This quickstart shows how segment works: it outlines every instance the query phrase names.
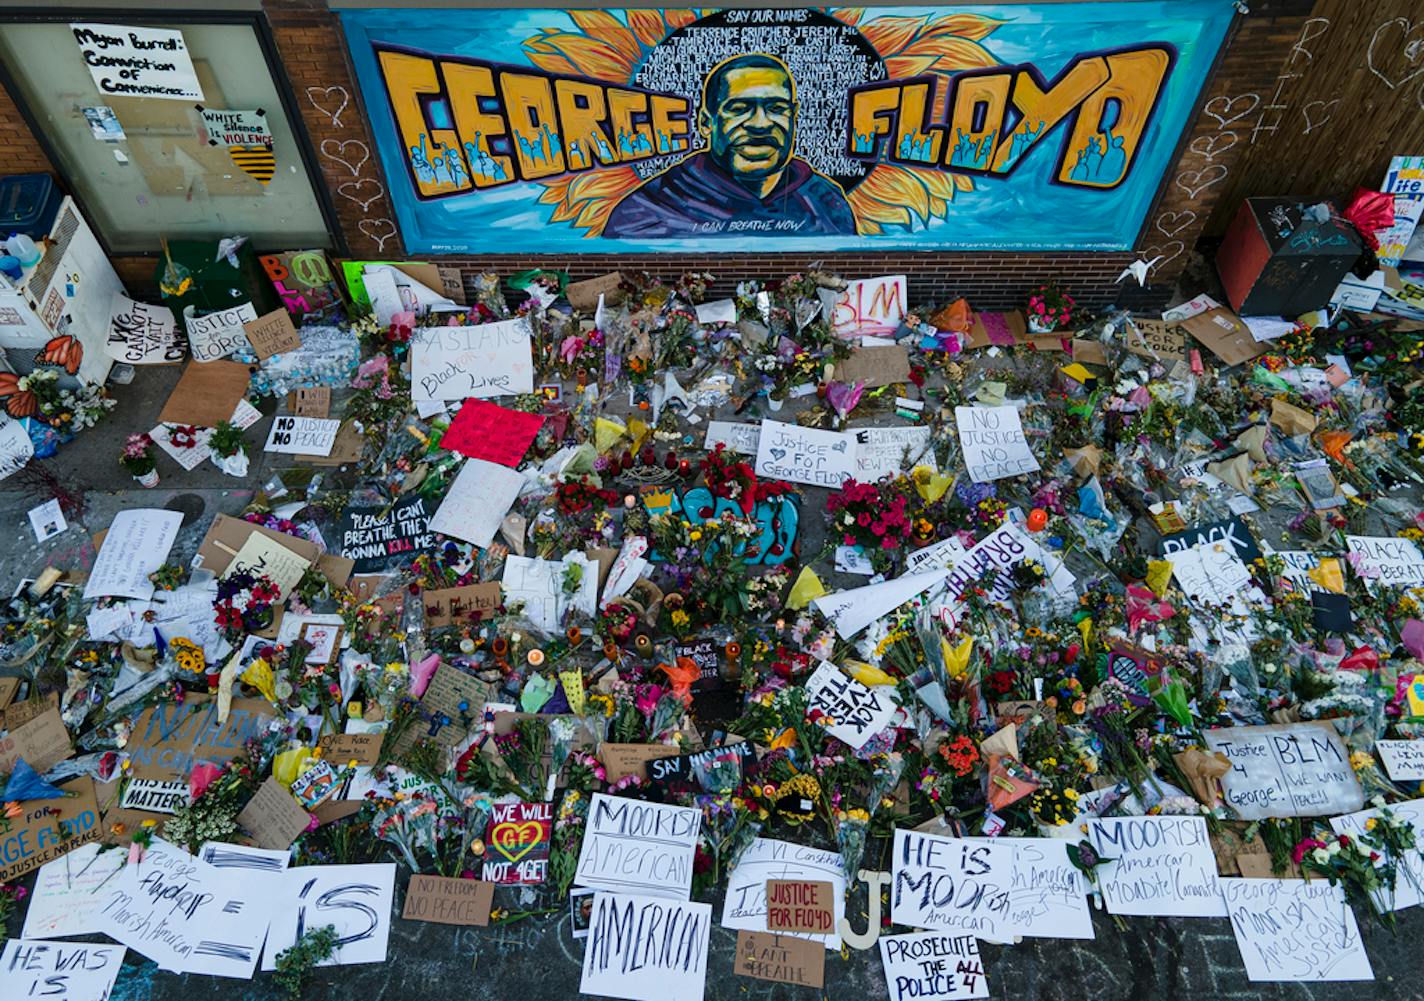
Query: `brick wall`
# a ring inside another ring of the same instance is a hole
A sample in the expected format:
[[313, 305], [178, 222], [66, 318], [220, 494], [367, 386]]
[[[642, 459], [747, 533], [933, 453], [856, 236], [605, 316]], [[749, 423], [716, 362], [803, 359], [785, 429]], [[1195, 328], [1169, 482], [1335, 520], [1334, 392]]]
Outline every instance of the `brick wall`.
[[[742, 278], [786, 275], [819, 261], [825, 268], [847, 275], [907, 273], [913, 302], [965, 294], [980, 309], [1020, 305], [1030, 285], [1057, 279], [1090, 306], [1131, 299], [1134, 305], [1158, 304], [1170, 295], [1193, 247], [1247, 149], [1251, 122], [1312, 10], [1312, 0], [1251, 0], [1251, 14], [1240, 18], [1202, 100], [1201, 112], [1188, 130], [1138, 249], [1146, 258], [1160, 257], [1147, 289], [1138, 291], [1131, 279], [1116, 285], [1116, 278], [1137, 253], [914, 253], [902, 251], [807, 254], [607, 255], [496, 255], [437, 259], [460, 266], [467, 279], [484, 270], [506, 275], [535, 266], [569, 271], [576, 280], [617, 269], [646, 270], [668, 279], [688, 270], [709, 270], [718, 276], [717, 292], [726, 291]], [[399, 259], [404, 253], [382, 170], [337, 19], [322, 0], [264, 0], [264, 10], [350, 254], [355, 257]], [[7, 97], [0, 93], [0, 151], [10, 163], [41, 163], [23, 169], [49, 169]], [[152, 275], [151, 261], [123, 261], [120, 271], [139, 290]]]
[[8, 91], [0, 86], [0, 162], [3, 174], [17, 174], [41, 172], [58, 174], [37, 142]]

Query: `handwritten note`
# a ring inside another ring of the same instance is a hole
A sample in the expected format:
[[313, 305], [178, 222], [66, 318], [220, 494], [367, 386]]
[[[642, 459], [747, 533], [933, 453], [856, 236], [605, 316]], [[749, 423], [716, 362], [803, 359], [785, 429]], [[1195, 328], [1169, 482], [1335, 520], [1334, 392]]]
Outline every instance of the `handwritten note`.
[[137, 302], [119, 292], [114, 295], [111, 304], [110, 323], [105, 352], [114, 360], [135, 365], [168, 364], [181, 361], [186, 352], [170, 307]]
[[929, 931], [918, 933], [879, 937], [879, 945], [890, 1001], [948, 1001], [990, 997], [977, 940], [973, 934], [951, 934]]
[[1039, 470], [1039, 465], [1026, 440], [1017, 408], [1011, 405], [992, 407], [955, 407], [956, 421], [965, 462], [971, 480], [977, 483], [990, 482]]
[[734, 971], [737, 975], [797, 986], [818, 988], [824, 985], [825, 952], [818, 944], [787, 934], [739, 930], [737, 937]]
[[329, 455], [341, 425], [341, 420], [294, 416], [277, 416], [274, 421], [263, 451], [275, 453], [325, 456]]
[[126, 951], [124, 947], [106, 944], [12, 939], [6, 943], [0, 958], [0, 995], [11, 999], [54, 998], [64, 1001], [107, 1001], [119, 973]]
[[335, 955], [317, 965], [323, 966], [352, 965], [384, 962], [387, 957], [394, 889], [395, 864], [376, 864], [302, 866], [289, 869], [283, 874], [280, 891], [276, 895], [262, 966], [263, 971], [274, 970], [277, 955], [297, 942], [304, 931], [333, 924], [341, 941]]
[[[168, 100], [203, 101], [204, 95], [182, 32], [170, 29], [93, 23], [71, 23], [70, 27], [96, 87], [101, 95]], [[120, 73], [114, 67], [126, 67]]]
[[1359, 564], [1357, 571], [1364, 577], [1367, 587], [1373, 590], [1380, 586], [1416, 588], [1424, 585], [1424, 557], [1415, 543], [1408, 539], [1389, 537], [1371, 537], [1346, 535], [1347, 551], [1356, 556]]
[[893, 880], [891, 890], [891, 916], [894, 923], [1006, 942], [1019, 932], [1011, 912], [1013, 849], [997, 843], [945, 837], [896, 828], [893, 849]]
[[[1401, 853], [1393, 889], [1389, 890], [1387, 883], [1371, 893], [1371, 901], [1376, 910], [1382, 914], [1415, 906], [1424, 901], [1424, 854], [1416, 849]], [[1382, 810], [1369, 809], [1330, 818], [1330, 824], [1335, 833], [1358, 838], [1368, 832], [1370, 821], [1382, 822]], [[1424, 799], [1416, 799], [1394, 804], [1390, 808], [1396, 820], [1411, 824], [1416, 832], [1424, 830]], [[1389, 862], [1383, 856], [1375, 862], [1377, 868], [1384, 868]]]
[[1381, 739], [1376, 741], [1375, 747], [1389, 777], [1396, 781], [1424, 781], [1424, 741], [1416, 740], [1391, 740]]
[[827, 732], [858, 750], [887, 726], [899, 707], [892, 694], [893, 690], [887, 686], [871, 688], [845, 675], [834, 664], [822, 661], [805, 685], [808, 698], [808, 715], [814, 716], [817, 711], [830, 720]]
[[494, 884], [482, 880], [444, 877], [415, 873], [407, 886], [402, 919], [463, 926], [488, 926], [494, 890]]
[[1194, 917], [1226, 917], [1220, 891], [1215, 858], [1204, 819], [1198, 816], [1105, 817], [1089, 821], [1089, 840], [1102, 858], [1114, 860], [1097, 869], [1098, 880], [1108, 911], [1113, 914]]
[[1255, 589], [1248, 569], [1229, 544], [1222, 542], [1207, 542], [1182, 550], [1169, 553], [1166, 558], [1172, 565], [1174, 579], [1192, 602], [1205, 608], [1230, 610], [1232, 614], [1245, 615], [1249, 613], [1247, 599]]
[[[723, 928], [767, 932], [767, 883], [772, 879], [819, 881], [831, 886], [831, 907], [836, 918], [843, 914], [846, 883], [839, 853], [774, 839], [756, 838], [745, 851], [728, 877], [721, 919]], [[805, 933], [796, 936], [833, 950], [840, 948], [840, 937], [833, 924], [831, 931], [825, 934]]]
[[275, 850], [287, 849], [310, 824], [310, 815], [284, 786], [269, 775], [237, 817], [238, 824], [252, 835], [259, 847]]
[[1374, 980], [1374, 976], [1353, 913], [1346, 900], [1342, 887], [1322, 880], [1222, 878], [1220, 882], [1228, 915], [1250, 982], [1310, 982]]
[[711, 921], [711, 905], [641, 895], [601, 892], [595, 894], [588, 935], [585, 945], [579, 992], [635, 1001], [703, 1001]]
[[250, 573], [268, 577], [277, 588], [283, 600], [299, 582], [311, 564], [309, 560], [286, 546], [257, 531], [248, 536], [223, 575], [224, 579], [239, 573]]
[[93, 892], [109, 880], [123, 864], [127, 853], [116, 850], [102, 851], [96, 840], [40, 867], [28, 901], [22, 935], [26, 939], [47, 938], [91, 934], [100, 929], [96, 916], [104, 899]]
[[1220, 779], [1226, 802], [1245, 820], [1257, 820], [1270, 817], [1331, 816], [1360, 809], [1365, 795], [1350, 765], [1348, 753], [1335, 730], [1328, 722], [1306, 722], [1286, 725], [1242, 726], [1206, 730], [1203, 735], [1208, 749], [1225, 755], [1233, 767]]
[[514, 410], [478, 399], [465, 401], [441, 439], [439, 447], [468, 456], [515, 468], [520, 464], [545, 421], [542, 415]]
[[83, 597], [87, 600], [105, 596], [116, 596], [147, 600], [153, 597], [154, 586], [147, 576], [164, 564], [183, 519], [182, 512], [140, 508], [121, 511], [113, 518], [85, 587]]
[[838, 490], [846, 480], [856, 476], [854, 440], [850, 434], [809, 428], [772, 421], [763, 421], [754, 468], [759, 476]]
[[279, 308], [243, 324], [244, 333], [254, 352], [259, 359], [264, 361], [272, 356], [296, 350], [302, 346], [302, 337], [293, 324], [290, 313], [284, 308]]
[[245, 324], [258, 318], [255, 309], [250, 302], [198, 316], [192, 306], [184, 307], [184, 320], [191, 353], [195, 362], [208, 362], [223, 358], [237, 351], [246, 351], [251, 349], [244, 328]]
[[1084, 875], [1070, 861], [1067, 853], [1068, 841], [1051, 838], [1004, 838], [996, 839], [1014, 851], [1014, 861], [1011, 878], [1010, 913], [1013, 923], [1024, 937], [1094, 939], [1094, 934]]
[[450, 401], [471, 398], [479, 399], [533, 392], [533, 371], [531, 329], [525, 318], [475, 326], [421, 328], [411, 340], [411, 391], [414, 402]]
[[851, 433], [856, 441], [855, 459], [857, 480], [863, 482], [872, 481], [922, 466], [937, 470], [938, 466], [933, 450], [930, 446], [931, 430], [928, 426], [875, 428], [854, 429]]
[[690, 893], [693, 857], [702, 815], [698, 809], [638, 801], [594, 793], [574, 879], [575, 884], [613, 891], [686, 899]]
[[710, 452], [720, 443], [725, 445], [726, 450], [748, 455], [756, 455], [761, 434], [760, 425], [722, 421], [712, 421], [708, 423], [704, 441], [704, 448]]
[[860, 336], [891, 337], [900, 326], [906, 314], [907, 292], [906, 275], [893, 275], [851, 281], [841, 291], [821, 290], [820, 294], [825, 318], [837, 336], [848, 338]]
[[504, 517], [517, 497], [526, 479], [520, 473], [497, 464], [478, 459], [467, 459], [447, 492], [429, 526], [432, 531], [464, 540], [482, 548], [490, 545]]

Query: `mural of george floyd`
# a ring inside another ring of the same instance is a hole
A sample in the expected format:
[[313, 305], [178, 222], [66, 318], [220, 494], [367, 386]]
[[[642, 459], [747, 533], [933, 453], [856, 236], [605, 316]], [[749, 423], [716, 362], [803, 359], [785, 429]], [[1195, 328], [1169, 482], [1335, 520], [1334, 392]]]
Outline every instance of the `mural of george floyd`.
[[1219, 0], [904, 7], [664, 10], [346, 10], [339, 16], [406, 250], [419, 254], [479, 254], [506, 238], [530, 253], [644, 253], [915, 250], [1124, 251], [1134, 247], [1227, 35], [1235, 10]]

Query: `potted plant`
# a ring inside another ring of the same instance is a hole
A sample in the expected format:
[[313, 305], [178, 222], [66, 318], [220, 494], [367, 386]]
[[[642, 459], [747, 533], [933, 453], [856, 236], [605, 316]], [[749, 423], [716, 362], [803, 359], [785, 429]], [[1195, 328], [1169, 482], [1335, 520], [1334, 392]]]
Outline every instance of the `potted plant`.
[[220, 421], [214, 429], [208, 443], [212, 460], [225, 474], [241, 478], [247, 474], [249, 465], [248, 446], [244, 439], [242, 430], [229, 421]]
[[128, 435], [119, 458], [121, 464], [144, 488], [152, 488], [158, 484], [159, 478], [156, 468], [155, 443], [148, 433], [136, 433]]
[[1039, 286], [1030, 292], [1027, 303], [1027, 311], [1029, 330], [1035, 333], [1046, 333], [1071, 325], [1076, 304], [1074, 298], [1061, 290], [1056, 283], [1048, 283]]

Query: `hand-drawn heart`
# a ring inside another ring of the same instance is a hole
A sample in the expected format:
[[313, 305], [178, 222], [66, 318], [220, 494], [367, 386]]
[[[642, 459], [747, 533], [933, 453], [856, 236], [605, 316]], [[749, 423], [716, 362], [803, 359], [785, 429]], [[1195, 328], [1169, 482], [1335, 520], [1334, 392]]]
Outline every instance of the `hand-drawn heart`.
[[[344, 165], [351, 173], [353, 177], [359, 176], [361, 168], [370, 158], [369, 149], [362, 140], [351, 139], [339, 141], [325, 138], [320, 145], [320, 151], [324, 157], [334, 162]], [[345, 157], [345, 151], [347, 146], [354, 146], [361, 152], [361, 158], [353, 164], [350, 160]], [[328, 146], [340, 152], [341, 156], [329, 151]]]
[[361, 219], [357, 225], [358, 230], [369, 239], [375, 243], [378, 253], [383, 252], [384, 244], [390, 239], [397, 235], [397, 228], [389, 218]]
[[832, 450], [841, 453], [847, 452], [848, 442], [843, 440], [832, 446]]
[[1154, 227], [1165, 236], [1171, 238], [1191, 226], [1197, 219], [1197, 213], [1191, 209], [1182, 211], [1164, 212], [1155, 220]]
[[[1308, 135], [1313, 129], [1323, 126], [1331, 120], [1334, 108], [1341, 102], [1339, 98], [1328, 101], [1314, 100], [1309, 102], [1303, 106], [1302, 113], [1306, 124], [1303, 134]], [[1312, 108], [1320, 109], [1316, 115], [1312, 116]]]
[[[360, 206], [363, 212], [368, 210], [369, 205], [383, 197], [386, 193], [384, 187], [379, 182], [369, 178], [361, 178], [355, 181], [344, 182], [337, 187], [337, 193], [342, 197], [354, 202]], [[374, 191], [369, 197], [363, 197], [358, 193], [363, 189]]]
[[787, 449], [773, 447], [768, 450], [774, 460], [779, 461], [787, 454]]
[[1218, 183], [1228, 175], [1228, 168], [1223, 164], [1212, 164], [1207, 167], [1196, 171], [1184, 171], [1177, 176], [1174, 182], [1176, 186], [1186, 192], [1189, 198], [1194, 200], [1199, 193]]
[[1142, 255], [1149, 260], [1155, 257], [1160, 257], [1149, 270], [1154, 270], [1165, 267], [1169, 263], [1184, 252], [1185, 246], [1181, 240], [1173, 240], [1165, 244], [1149, 247]]
[[[306, 94], [312, 107], [328, 117], [334, 126], [341, 127], [340, 115], [349, 106], [349, 96], [345, 88], [338, 86], [331, 86], [324, 88], [312, 86], [306, 88]], [[324, 102], [331, 97], [333, 92], [341, 98], [334, 111], [328, 109], [322, 102], [318, 101], [315, 95], [320, 94]]]
[[[1234, 97], [1219, 95], [1211, 99], [1203, 108], [1204, 113], [1216, 119], [1222, 129], [1246, 117], [1259, 107], [1260, 97], [1252, 92]], [[1247, 106], [1238, 113], [1233, 114], [1232, 109], [1239, 102], [1249, 102]], [[1219, 102], [1222, 108], [1219, 113], [1213, 109]]]
[[496, 825], [491, 832], [491, 840], [497, 851], [511, 862], [517, 862], [541, 843], [544, 830], [543, 825], [537, 821], [529, 821], [522, 823], [507, 822]]
[[1377, 65], [1376, 46], [1387, 33], [1394, 34], [1391, 29], [1400, 31], [1399, 46], [1411, 64], [1419, 64], [1424, 51], [1424, 40], [1410, 41], [1410, 36], [1424, 27], [1424, 22], [1413, 22], [1402, 16], [1384, 22], [1377, 27], [1371, 40], [1367, 54], [1367, 68], [1392, 90], [1397, 89], [1424, 73], [1424, 65], [1396, 79], [1383, 70]]
[[[1210, 161], [1214, 161], [1215, 157], [1223, 154], [1237, 144], [1237, 137], [1235, 132], [1219, 132], [1213, 135], [1204, 135], [1195, 137], [1188, 146], [1190, 150]], [[1225, 143], [1221, 142], [1228, 138], [1230, 142]]]

